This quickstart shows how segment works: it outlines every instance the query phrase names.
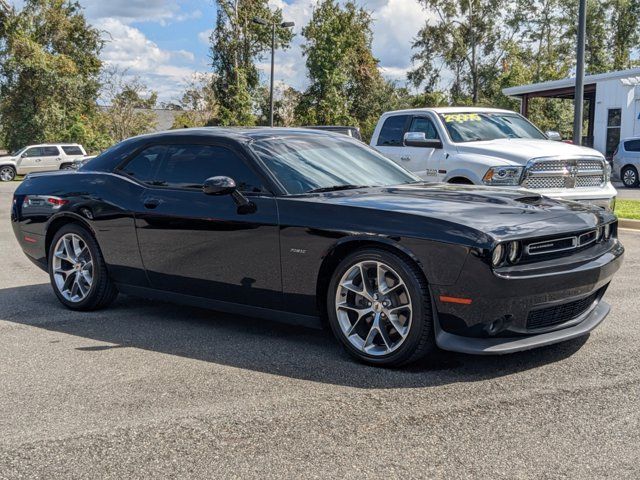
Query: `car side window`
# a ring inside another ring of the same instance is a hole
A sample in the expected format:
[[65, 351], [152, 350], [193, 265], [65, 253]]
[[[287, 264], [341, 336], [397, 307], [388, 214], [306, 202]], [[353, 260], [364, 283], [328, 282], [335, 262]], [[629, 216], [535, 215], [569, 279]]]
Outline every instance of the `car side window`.
[[624, 143], [624, 145], [625, 151], [632, 152], [640, 152], [640, 140], [632, 140]]
[[40, 147], [33, 147], [28, 149], [24, 152], [24, 156], [27, 157], [38, 157], [43, 156], [42, 153], [42, 148]]
[[403, 146], [403, 139], [404, 129], [408, 116], [409, 115], [395, 115], [387, 118], [382, 127], [377, 142], [377, 146], [395, 146], [399, 147]]
[[226, 176], [232, 178], [241, 192], [263, 192], [264, 188], [260, 179], [247, 165], [241, 157], [230, 149], [222, 146], [198, 145], [169, 145], [166, 154], [153, 184], [177, 188], [189, 188], [200, 189], [207, 178], [218, 176]]
[[152, 184], [155, 176], [155, 172], [157, 171], [161, 161], [167, 150], [168, 146], [153, 146], [143, 150], [135, 156], [123, 167], [120, 170], [127, 175], [130, 176], [143, 183]]
[[78, 146], [63, 146], [62, 148], [66, 155], [83, 155], [82, 151], [81, 150]]
[[414, 117], [408, 132], [421, 132], [425, 134], [425, 139], [439, 139], [439, 136], [432, 120], [426, 117]]
[[47, 146], [42, 148], [43, 151], [42, 156], [58, 156], [60, 153], [57, 147], [55, 146]]

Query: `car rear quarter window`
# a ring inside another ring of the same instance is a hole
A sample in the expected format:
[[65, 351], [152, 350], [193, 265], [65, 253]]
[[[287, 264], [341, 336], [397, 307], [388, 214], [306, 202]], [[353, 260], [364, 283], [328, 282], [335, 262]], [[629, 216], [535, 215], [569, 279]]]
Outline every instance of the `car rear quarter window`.
[[154, 176], [159, 167], [160, 163], [166, 152], [168, 147], [164, 146], [153, 146], [143, 150], [136, 155], [123, 167], [120, 170], [127, 175], [143, 183], [152, 184], [154, 180]]
[[81, 149], [77, 146], [62, 146], [62, 148], [66, 155], [83, 155], [83, 153]]
[[624, 142], [624, 147], [625, 151], [632, 152], [640, 152], [640, 139], [636, 139], [638, 140], [632, 140]]
[[55, 146], [46, 146], [41, 148], [43, 151], [42, 156], [58, 156], [60, 153], [57, 147]]
[[404, 130], [408, 115], [397, 115], [389, 117], [385, 120], [380, 132], [377, 143], [377, 146], [395, 146], [399, 147], [403, 145], [403, 138]]

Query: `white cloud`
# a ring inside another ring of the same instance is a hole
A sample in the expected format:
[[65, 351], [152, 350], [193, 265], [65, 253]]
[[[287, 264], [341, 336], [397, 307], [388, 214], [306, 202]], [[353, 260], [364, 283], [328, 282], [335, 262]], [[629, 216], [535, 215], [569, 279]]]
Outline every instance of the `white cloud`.
[[85, 0], [80, 3], [86, 10], [87, 16], [91, 19], [117, 19], [124, 23], [153, 21], [163, 24], [179, 21], [183, 21], [195, 18], [200, 18], [203, 13], [199, 10], [187, 12], [182, 11], [177, 1], [157, 0]]
[[137, 76], [152, 90], [157, 91], [161, 100], [168, 100], [178, 97], [185, 80], [193, 74], [194, 70], [189, 64], [195, 60], [193, 53], [185, 50], [163, 50], [154, 42], [150, 40], [138, 29], [124, 23], [120, 19], [108, 18], [96, 22], [97, 27], [108, 33], [105, 37], [107, 42], [101, 56], [103, 61], [106, 65], [126, 70], [128, 75]]
[[210, 41], [210, 38], [213, 32], [213, 29], [207, 29], [207, 30], [199, 32], [198, 35], [198, 39], [202, 44], [209, 45]]

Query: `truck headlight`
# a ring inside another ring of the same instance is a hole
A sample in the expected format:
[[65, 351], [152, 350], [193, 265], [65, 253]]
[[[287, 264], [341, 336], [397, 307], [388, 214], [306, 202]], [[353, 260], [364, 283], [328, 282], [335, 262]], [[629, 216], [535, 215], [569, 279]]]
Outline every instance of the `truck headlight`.
[[489, 169], [483, 177], [483, 181], [485, 185], [496, 186], [516, 186], [520, 184], [520, 180], [524, 169], [524, 167], [504, 167], [493, 167]]

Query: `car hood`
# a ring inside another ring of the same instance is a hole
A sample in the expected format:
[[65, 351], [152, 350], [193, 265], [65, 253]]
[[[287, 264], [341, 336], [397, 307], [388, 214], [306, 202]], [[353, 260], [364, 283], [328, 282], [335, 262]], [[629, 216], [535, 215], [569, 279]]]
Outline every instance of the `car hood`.
[[616, 217], [598, 208], [573, 202], [554, 200], [526, 190], [460, 185], [426, 184], [413, 184], [400, 186], [367, 188], [311, 195], [304, 197], [308, 201], [371, 209], [434, 220], [444, 228], [464, 226], [489, 235], [495, 239], [524, 238], [544, 236], [590, 229], [605, 221], [612, 221]]
[[528, 139], [499, 139], [488, 141], [461, 143], [456, 145], [457, 150], [461, 154], [481, 155], [503, 160], [509, 164], [514, 164], [525, 166], [528, 161], [535, 158], [557, 156], [595, 156], [605, 158], [597, 151], [590, 148], [569, 144], [562, 142], [548, 140]]
[[14, 157], [10, 155], [0, 155], [0, 162], [4, 161], [8, 161], [13, 162], [15, 161], [15, 157]]

